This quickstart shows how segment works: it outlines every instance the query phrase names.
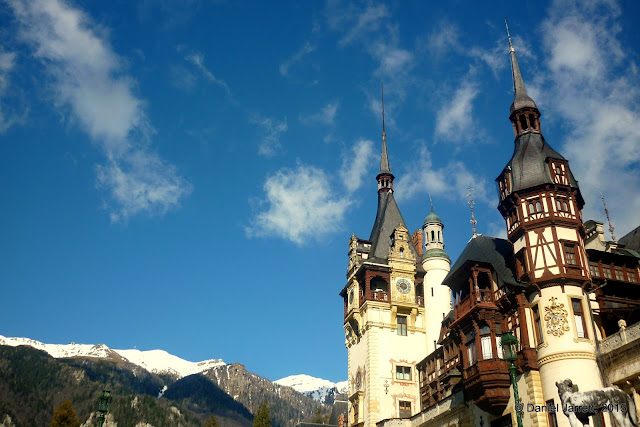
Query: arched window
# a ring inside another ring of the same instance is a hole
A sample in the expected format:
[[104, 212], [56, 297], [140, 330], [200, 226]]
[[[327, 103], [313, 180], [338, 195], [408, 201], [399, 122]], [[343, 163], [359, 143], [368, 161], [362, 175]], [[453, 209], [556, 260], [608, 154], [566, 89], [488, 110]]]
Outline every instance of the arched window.
[[435, 233], [432, 229], [431, 234], [431, 241], [434, 242], [435, 240]]
[[469, 366], [470, 366], [476, 363], [477, 359], [476, 345], [475, 340], [475, 334], [473, 330], [467, 335], [467, 353]]
[[530, 215], [534, 213], [535, 213], [535, 209], [534, 204], [533, 202], [529, 202], [528, 205], [528, 212]]
[[441, 241], [441, 233], [442, 232], [438, 231], [438, 241]]
[[541, 202], [539, 201], [541, 200], [537, 200], [536, 203], [536, 212], [541, 212], [543, 211]]
[[400, 252], [400, 258], [404, 258], [404, 248], [400, 248], [399, 254]]
[[534, 129], [536, 129], [536, 125], [535, 118], [533, 114], [529, 114], [529, 119], [530, 127]]
[[526, 116], [527, 115], [523, 114], [519, 116], [520, 121], [521, 129], [524, 130], [528, 129], [527, 120], [526, 121]]

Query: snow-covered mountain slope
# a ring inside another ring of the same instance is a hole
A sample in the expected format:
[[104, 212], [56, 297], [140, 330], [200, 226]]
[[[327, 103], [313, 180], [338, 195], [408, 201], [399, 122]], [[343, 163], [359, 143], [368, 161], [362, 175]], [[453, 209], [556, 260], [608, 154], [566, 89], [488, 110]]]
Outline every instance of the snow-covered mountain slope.
[[203, 372], [217, 366], [226, 365], [221, 359], [212, 359], [199, 362], [191, 362], [170, 354], [163, 350], [157, 350], [141, 351], [136, 349], [126, 350], [111, 349], [103, 344], [98, 345], [80, 344], [73, 343], [69, 344], [47, 344], [27, 338], [8, 338], [0, 335], [0, 345], [14, 346], [27, 345], [46, 352], [55, 358], [82, 357], [92, 357], [127, 361], [150, 372], [158, 374], [169, 374], [180, 378], [193, 374]]
[[286, 377], [275, 381], [275, 383], [283, 386], [287, 386], [310, 397], [319, 402], [327, 404], [332, 404], [335, 398], [335, 395], [339, 393], [345, 393], [347, 388], [347, 381], [343, 381], [337, 383], [303, 374]]

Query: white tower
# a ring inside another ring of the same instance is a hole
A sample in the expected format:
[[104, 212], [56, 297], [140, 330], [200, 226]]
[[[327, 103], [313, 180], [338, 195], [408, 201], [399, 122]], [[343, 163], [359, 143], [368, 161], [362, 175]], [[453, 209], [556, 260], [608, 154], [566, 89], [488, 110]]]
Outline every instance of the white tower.
[[443, 280], [450, 271], [451, 262], [449, 257], [444, 250], [443, 230], [444, 226], [441, 219], [433, 211], [433, 205], [431, 205], [431, 212], [425, 219], [423, 227], [425, 250], [423, 257], [422, 264], [425, 271], [424, 284], [424, 293], [427, 352], [430, 353], [436, 349], [440, 333], [442, 320], [451, 311], [451, 293], [450, 288], [442, 284]]

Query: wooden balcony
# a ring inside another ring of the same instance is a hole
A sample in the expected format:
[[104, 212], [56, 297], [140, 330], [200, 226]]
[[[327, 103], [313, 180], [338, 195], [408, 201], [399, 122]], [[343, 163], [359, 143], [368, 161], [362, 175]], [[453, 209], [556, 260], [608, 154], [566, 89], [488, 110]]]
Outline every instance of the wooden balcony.
[[454, 305], [454, 317], [458, 319], [463, 316], [473, 308], [478, 305], [482, 305], [486, 307], [492, 307], [497, 308], [494, 302], [494, 292], [491, 290], [482, 290], [482, 289], [475, 292], [459, 301]]
[[490, 413], [497, 415], [501, 415], [506, 407], [510, 396], [510, 384], [509, 363], [501, 359], [488, 359], [478, 361], [463, 371], [463, 377], [465, 384], [465, 394], [468, 399], [473, 399], [475, 404], [482, 409]]

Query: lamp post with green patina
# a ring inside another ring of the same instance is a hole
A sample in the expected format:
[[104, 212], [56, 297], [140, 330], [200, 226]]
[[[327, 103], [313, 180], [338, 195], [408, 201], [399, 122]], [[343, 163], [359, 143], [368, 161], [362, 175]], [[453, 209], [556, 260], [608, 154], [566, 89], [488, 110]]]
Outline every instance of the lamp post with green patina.
[[516, 366], [514, 362], [517, 360], [518, 340], [512, 333], [504, 333], [501, 338], [501, 344], [505, 358], [510, 364], [510, 375], [513, 388], [514, 398], [518, 427], [522, 427], [522, 405], [520, 402], [516, 377]]
[[98, 398], [99, 425], [99, 427], [102, 427], [105, 419], [105, 416], [108, 411], [112, 398], [110, 391], [104, 390]]

